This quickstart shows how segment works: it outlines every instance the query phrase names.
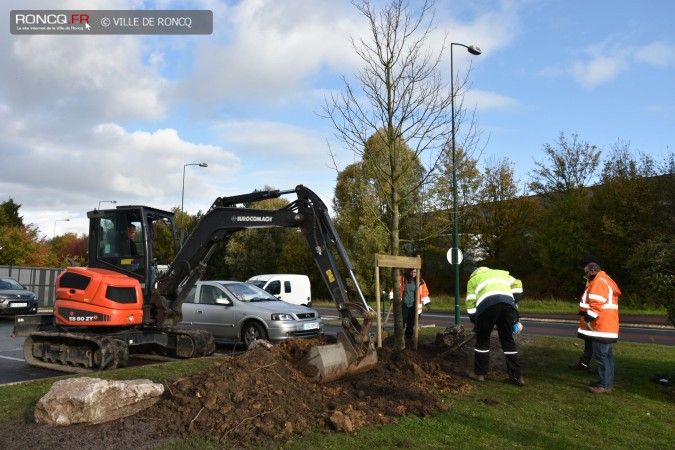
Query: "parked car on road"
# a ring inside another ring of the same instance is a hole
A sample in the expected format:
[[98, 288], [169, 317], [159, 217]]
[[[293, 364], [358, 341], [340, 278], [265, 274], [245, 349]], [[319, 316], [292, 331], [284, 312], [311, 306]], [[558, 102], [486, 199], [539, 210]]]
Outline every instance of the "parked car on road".
[[248, 346], [257, 339], [264, 339], [276, 343], [292, 338], [311, 338], [323, 333], [323, 322], [318, 312], [312, 308], [290, 304], [280, 300], [266, 291], [248, 283], [233, 281], [198, 281], [188, 295], [182, 306], [183, 319], [177, 326], [184, 328], [206, 330], [214, 336], [217, 342], [243, 343]]
[[279, 299], [293, 304], [312, 307], [310, 279], [306, 275], [290, 274], [265, 274], [255, 276], [247, 280], [247, 283], [253, 284], [265, 290]]
[[38, 300], [36, 294], [30, 291], [16, 280], [8, 277], [2, 277], [0, 280], [0, 316], [7, 315], [30, 314], [36, 314], [38, 310]]

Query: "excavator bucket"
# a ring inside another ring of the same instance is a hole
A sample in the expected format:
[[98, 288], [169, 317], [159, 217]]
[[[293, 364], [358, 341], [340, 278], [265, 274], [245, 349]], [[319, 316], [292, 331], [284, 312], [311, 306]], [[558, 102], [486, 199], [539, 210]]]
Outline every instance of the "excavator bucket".
[[366, 310], [357, 305], [351, 304], [347, 306], [360, 310], [363, 319], [362, 323], [352, 319], [347, 318], [343, 321], [344, 331], [338, 333], [336, 344], [313, 346], [301, 360], [300, 368], [310, 381], [318, 384], [322, 384], [370, 371], [377, 365], [377, 353], [369, 333], [372, 322], [376, 317], [376, 312]]
[[321, 384], [367, 372], [375, 368], [377, 361], [377, 353], [372, 343], [368, 344], [365, 354], [361, 357], [342, 331], [338, 335], [338, 342], [334, 344], [315, 346], [310, 349], [301, 362], [301, 369], [311, 382]]

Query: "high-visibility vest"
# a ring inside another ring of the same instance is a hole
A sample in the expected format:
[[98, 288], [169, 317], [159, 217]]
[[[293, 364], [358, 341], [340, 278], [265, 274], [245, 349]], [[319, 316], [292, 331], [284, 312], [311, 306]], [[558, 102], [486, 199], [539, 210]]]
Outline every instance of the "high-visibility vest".
[[430, 303], [431, 303], [430, 297], [428, 296], [426, 296], [421, 298], [419, 303], [418, 304], [418, 314], [421, 314], [424, 306]]
[[[424, 280], [420, 278], [420, 284], [418, 290], [417, 289], [418, 295], [417, 310], [418, 314], [422, 314], [423, 306], [430, 302], [429, 292], [426, 284]], [[405, 291], [405, 279], [402, 275], [400, 278], [400, 289], [399, 294], [403, 295]]]
[[467, 312], [473, 323], [485, 309], [496, 303], [506, 303], [510, 304], [517, 310], [516, 304], [519, 302], [523, 294], [522, 282], [509, 274], [507, 271], [484, 267], [480, 267], [474, 271], [471, 275], [467, 285], [467, 293], [466, 302]]
[[[585, 314], [580, 316], [580, 325], [578, 329], [578, 335], [583, 338], [588, 338], [595, 341], [606, 343], [616, 342], [618, 340], [619, 328], [619, 323], [618, 300], [621, 292], [616, 284], [604, 271], [600, 271], [596, 275], [588, 284], [579, 304], [580, 312], [585, 312]], [[591, 329], [586, 328], [586, 322], [590, 323]]]

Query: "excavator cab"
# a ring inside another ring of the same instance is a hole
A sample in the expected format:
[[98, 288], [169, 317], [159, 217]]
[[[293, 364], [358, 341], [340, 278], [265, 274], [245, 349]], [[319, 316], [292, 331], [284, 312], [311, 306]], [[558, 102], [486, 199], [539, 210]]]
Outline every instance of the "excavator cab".
[[176, 231], [173, 218], [173, 213], [144, 206], [124, 206], [108, 210], [95, 210], [87, 213], [90, 220], [89, 261], [88, 267], [112, 270], [138, 280], [145, 299], [149, 298], [151, 284], [157, 277], [157, 264], [161, 257], [170, 260], [174, 255], [161, 256], [158, 241], [173, 242], [173, 254], [176, 253]]
[[89, 258], [88, 267], [69, 267], [57, 279], [54, 319], [57, 325], [81, 328], [106, 328], [132, 326], [143, 324], [161, 325], [150, 315], [153, 310], [150, 304], [152, 284], [158, 277], [155, 253], [154, 249], [160, 247], [155, 243], [163, 235], [168, 240], [176, 236], [172, 213], [143, 206], [123, 206], [108, 210], [95, 210], [88, 213], [90, 221]]

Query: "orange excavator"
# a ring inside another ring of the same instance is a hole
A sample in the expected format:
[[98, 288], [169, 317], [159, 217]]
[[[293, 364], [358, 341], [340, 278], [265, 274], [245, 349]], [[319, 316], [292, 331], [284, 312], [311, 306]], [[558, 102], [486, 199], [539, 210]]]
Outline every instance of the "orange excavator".
[[[340, 316], [343, 329], [338, 335], [337, 343], [312, 347], [302, 362], [303, 372], [315, 383], [324, 383], [370, 370], [377, 364], [377, 355], [369, 331], [376, 314], [366, 303], [345, 250], [329, 217], [327, 207], [313, 191], [299, 184], [294, 190], [257, 191], [247, 194], [218, 198], [196, 225], [184, 244], [180, 245], [172, 213], [145, 206], [119, 206], [114, 209], [89, 211], [89, 267], [69, 267], [60, 274], [56, 283], [56, 298], [52, 314], [16, 316], [13, 336], [25, 336], [24, 357], [28, 365], [71, 373], [87, 373], [127, 366], [130, 355], [176, 358], [206, 357], [215, 351], [215, 340], [208, 332], [181, 329], [175, 326], [182, 320], [181, 306], [190, 289], [202, 276], [217, 245], [238, 231], [251, 228], [274, 227], [296, 227], [300, 229], [317, 264]], [[155, 259], [158, 242], [169, 235], [174, 243], [174, 259], [164, 273], [158, 273]], [[297, 199], [279, 210], [251, 209], [244, 204], [296, 193]], [[349, 301], [346, 285], [338, 267], [338, 260], [349, 274], [359, 298], [358, 302]]]

